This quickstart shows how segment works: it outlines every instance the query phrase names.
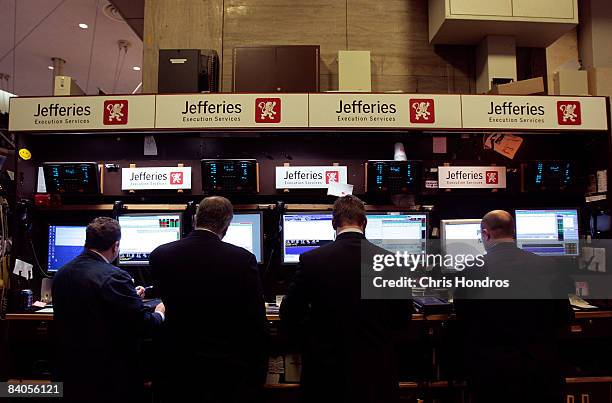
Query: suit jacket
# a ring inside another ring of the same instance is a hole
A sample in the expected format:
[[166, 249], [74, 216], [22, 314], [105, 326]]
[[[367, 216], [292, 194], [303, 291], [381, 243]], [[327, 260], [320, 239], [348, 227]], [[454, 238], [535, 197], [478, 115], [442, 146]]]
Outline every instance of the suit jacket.
[[[267, 322], [261, 282], [255, 256], [244, 249], [222, 241], [216, 234], [205, 230], [196, 230], [183, 239], [163, 245], [154, 250], [150, 257], [151, 268], [160, 296], [166, 307], [166, 332], [164, 346], [169, 362], [176, 365], [167, 366], [171, 371], [165, 377], [184, 376], [190, 370], [177, 372], [176, 368], [197, 368], [194, 373], [200, 383], [204, 382], [208, 391], [220, 388], [231, 380], [236, 387], [226, 389], [225, 394], [255, 388], [264, 383], [267, 370]], [[212, 395], [213, 400], [222, 399]]]
[[[534, 390], [542, 395], [535, 398], [542, 402], [556, 397], [560, 389], [560, 370], [556, 343], [559, 331], [568, 326], [573, 314], [568, 301], [567, 291], [560, 286], [560, 276], [551, 260], [520, 249], [513, 243], [501, 243], [494, 246], [484, 257], [485, 267], [466, 271], [466, 277], [477, 279], [488, 276], [495, 279], [509, 279], [512, 289], [508, 291], [492, 291], [458, 290], [454, 303], [459, 322], [466, 368], [472, 376], [476, 395], [476, 402], [488, 402], [493, 396], [500, 401], [499, 390], [504, 390], [504, 401], [518, 401], [520, 396], [534, 396]], [[498, 297], [507, 294], [508, 299], [489, 299], [491, 292], [496, 292]]]
[[338, 235], [336, 241], [301, 255], [299, 265], [280, 310], [281, 319], [302, 342], [302, 386], [304, 400], [310, 402], [319, 401], [379, 403], [393, 401], [397, 398], [398, 380], [394, 359], [396, 332], [404, 330], [408, 326], [412, 312], [412, 300], [361, 300], [361, 256], [371, 262], [371, 254], [383, 254], [387, 252], [366, 241], [362, 233], [347, 232]]
[[97, 254], [87, 250], [58, 270], [54, 278], [52, 292], [54, 308], [54, 324], [57, 336], [59, 370], [58, 377], [65, 381], [65, 392], [69, 400], [90, 402], [97, 401], [128, 401], [138, 395], [143, 385], [139, 365], [138, 354], [140, 337], [151, 333], [161, 325], [161, 316], [148, 310], [136, 293], [132, 278], [128, 273], [106, 262]]

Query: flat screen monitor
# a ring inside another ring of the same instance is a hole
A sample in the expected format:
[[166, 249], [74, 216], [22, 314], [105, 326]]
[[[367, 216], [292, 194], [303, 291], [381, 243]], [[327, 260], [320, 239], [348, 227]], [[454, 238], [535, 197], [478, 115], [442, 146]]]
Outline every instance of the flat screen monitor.
[[560, 191], [572, 189], [576, 184], [576, 170], [575, 163], [571, 161], [533, 161], [526, 164], [524, 173], [525, 183], [525, 187], [527, 191]]
[[482, 255], [486, 254], [481, 236], [481, 219], [452, 219], [450, 220], [441, 220], [440, 230], [441, 250], [443, 254], [456, 256], [460, 254], [467, 255]]
[[516, 222], [516, 230], [517, 246], [524, 250], [545, 256], [579, 256], [579, 228], [578, 211], [575, 209], [542, 209], [540, 210], [515, 210]]
[[208, 194], [229, 193], [258, 193], [258, 168], [257, 161], [253, 159], [247, 159], [243, 160], [237, 159], [201, 159], [202, 183], [203, 191]]
[[167, 243], [179, 240], [181, 237], [181, 213], [174, 214], [145, 214], [123, 215], [119, 216], [119, 221], [121, 228], [122, 236], [120, 244], [119, 261], [119, 265], [148, 265], [150, 253], [159, 246]]
[[235, 213], [223, 241], [243, 248], [254, 254], [258, 263], [262, 263], [262, 240], [263, 236], [262, 229], [262, 213]]
[[48, 272], [55, 272], [67, 263], [82, 253], [84, 247], [86, 235], [86, 226], [53, 225], [49, 225], [48, 230], [48, 244], [47, 267]]
[[50, 193], [54, 193], [72, 195], [99, 194], [98, 177], [98, 167], [96, 163], [92, 162], [62, 162], [60, 163], [43, 163], [43, 170], [45, 181], [46, 191]]
[[303, 253], [317, 248], [335, 240], [335, 232], [332, 226], [332, 212], [301, 212], [299, 213], [287, 213], [282, 216], [283, 226], [283, 235], [282, 239], [283, 245], [283, 263], [295, 263], [299, 262], [299, 256]]
[[426, 252], [427, 228], [427, 214], [421, 213], [378, 212], [376, 213], [367, 213], [367, 223], [365, 235], [369, 241], [390, 252], [407, 252], [413, 254], [420, 254]]
[[415, 193], [420, 189], [421, 169], [421, 161], [371, 160], [367, 161], [367, 191], [370, 193], [386, 193], [394, 194]]

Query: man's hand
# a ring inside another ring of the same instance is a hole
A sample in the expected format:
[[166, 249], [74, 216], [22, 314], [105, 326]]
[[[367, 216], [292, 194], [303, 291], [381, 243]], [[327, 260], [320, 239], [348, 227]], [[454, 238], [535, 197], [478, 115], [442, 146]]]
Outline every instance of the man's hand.
[[141, 286], [137, 286], [135, 289], [137, 294], [140, 298], [144, 298], [145, 296], [145, 288]]
[[156, 312], [163, 314], [161, 315], [165, 317], [165, 307], [163, 303], [159, 303], [155, 308], [155, 312]]

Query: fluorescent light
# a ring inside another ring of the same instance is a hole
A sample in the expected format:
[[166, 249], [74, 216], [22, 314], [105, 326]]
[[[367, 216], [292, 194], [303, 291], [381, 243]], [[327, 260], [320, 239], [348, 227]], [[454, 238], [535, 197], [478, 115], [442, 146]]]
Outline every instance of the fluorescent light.
[[88, 25], [84, 23], [81, 23], [77, 25], [82, 29], [88, 29]]
[[50, 70], [54, 70], [54, 66], [49, 65], [48, 68]]
[[133, 66], [133, 70], [136, 71], [140, 71], [141, 69], [141, 67], [137, 66]]

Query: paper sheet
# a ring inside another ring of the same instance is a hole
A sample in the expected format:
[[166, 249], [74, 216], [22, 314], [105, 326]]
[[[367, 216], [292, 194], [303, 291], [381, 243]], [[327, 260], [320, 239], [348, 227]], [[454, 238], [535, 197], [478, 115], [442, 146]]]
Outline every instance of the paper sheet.
[[27, 279], [32, 279], [32, 271], [33, 265], [23, 261], [19, 259], [16, 259], [13, 274], [23, 277]]
[[353, 185], [349, 184], [344, 184], [336, 182], [332, 182], [330, 183], [329, 184], [328, 191], [328, 195], [336, 196], [340, 197], [348, 195], [352, 195], [353, 191]]
[[144, 155], [149, 156], [157, 156], [158, 154], [156, 143], [154, 136], [150, 135], [149, 136], [145, 136], [144, 141]]

